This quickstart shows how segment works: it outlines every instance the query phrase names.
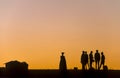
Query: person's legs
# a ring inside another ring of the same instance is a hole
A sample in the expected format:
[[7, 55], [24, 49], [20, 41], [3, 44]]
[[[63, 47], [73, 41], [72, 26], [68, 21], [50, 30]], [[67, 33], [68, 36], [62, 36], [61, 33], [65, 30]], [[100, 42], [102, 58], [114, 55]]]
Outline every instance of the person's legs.
[[104, 63], [103, 61], [103, 65], [104, 67]]
[[92, 68], [92, 62], [90, 60], [90, 68]]
[[87, 64], [85, 64], [85, 70], [87, 70]]
[[84, 65], [82, 63], [82, 70], [84, 70]]
[[101, 68], [102, 64], [101, 62], [99, 69]]
[[103, 68], [104, 66], [104, 61], [103, 63]]
[[95, 61], [95, 66], [97, 70], [97, 61]]
[[92, 66], [93, 62], [91, 60], [90, 64], [90, 68], [92, 68]]
[[81, 64], [83, 65], [83, 70], [85, 70], [85, 64]]
[[100, 69], [99, 64], [99, 60], [98, 63], [98, 71]]

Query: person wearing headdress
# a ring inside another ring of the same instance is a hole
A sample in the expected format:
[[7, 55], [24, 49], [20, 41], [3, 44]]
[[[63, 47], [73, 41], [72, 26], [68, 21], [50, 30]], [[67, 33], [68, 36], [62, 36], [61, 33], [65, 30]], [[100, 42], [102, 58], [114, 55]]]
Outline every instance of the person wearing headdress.
[[62, 54], [60, 57], [60, 62], [59, 67], [60, 71], [66, 71], [67, 69], [66, 60], [64, 54], [64, 52], [60, 53]]

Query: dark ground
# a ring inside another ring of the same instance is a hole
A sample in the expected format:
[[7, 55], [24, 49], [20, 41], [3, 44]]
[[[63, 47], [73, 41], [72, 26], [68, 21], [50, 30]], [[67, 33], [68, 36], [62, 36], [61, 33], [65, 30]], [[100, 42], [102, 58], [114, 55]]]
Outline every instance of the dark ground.
[[[120, 70], [113, 70], [105, 71], [99, 70], [101, 71], [91, 70], [86, 71], [76, 70], [69, 70], [65, 73], [60, 73], [59, 70], [29, 70], [29, 73], [27, 77], [19, 77], [22, 78], [120, 78]], [[10, 78], [8, 77], [7, 77], [4, 75], [0, 77], [1, 78]], [[18, 77], [13, 77], [16, 78], [20, 78]]]
[[120, 70], [114, 70], [104, 71], [100, 70], [100, 71], [93, 70], [89, 71], [91, 70], [87, 71], [75, 70], [68, 70], [66, 74], [60, 73], [59, 70], [30, 70], [29, 72], [30, 76], [29, 74], [30, 77], [39, 78], [120, 78]]

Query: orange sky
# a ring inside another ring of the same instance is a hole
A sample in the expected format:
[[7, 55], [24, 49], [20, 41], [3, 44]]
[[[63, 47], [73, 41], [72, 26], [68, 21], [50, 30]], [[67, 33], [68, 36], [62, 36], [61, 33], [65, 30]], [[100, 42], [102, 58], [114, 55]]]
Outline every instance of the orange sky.
[[61, 51], [64, 51], [66, 57], [68, 68], [71, 69], [74, 67], [79, 67], [77, 68], [81, 69], [80, 58], [82, 49], [83, 50], [90, 52], [92, 49], [95, 53], [96, 48], [97, 49], [104, 52], [106, 56], [106, 63], [110, 69], [120, 69], [119, 57], [120, 35], [120, 22], [119, 24], [120, 16], [120, 1], [116, 0], [82, 0], [33, 0], [10, 0], [12, 1], [6, 0], [1, 0], [0, 3], [0, 57], [0, 66], [4, 66], [4, 62], [5, 63], [11, 60], [16, 60], [25, 61], [29, 63], [29, 68], [34, 69], [32, 68], [43, 69], [50, 69], [54, 68], [57, 69], [59, 65]]

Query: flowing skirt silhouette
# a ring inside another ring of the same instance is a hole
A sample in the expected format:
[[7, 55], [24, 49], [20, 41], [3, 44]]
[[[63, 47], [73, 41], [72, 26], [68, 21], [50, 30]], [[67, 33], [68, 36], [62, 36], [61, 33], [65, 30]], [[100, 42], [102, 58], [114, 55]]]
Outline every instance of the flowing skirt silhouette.
[[60, 55], [60, 61], [59, 68], [61, 76], [61, 78], [67, 78], [67, 69], [66, 60], [63, 52], [61, 57]]
[[64, 54], [64, 52], [60, 53], [63, 55], [60, 56], [60, 60], [59, 69], [61, 72], [66, 72], [67, 68], [66, 61]]

